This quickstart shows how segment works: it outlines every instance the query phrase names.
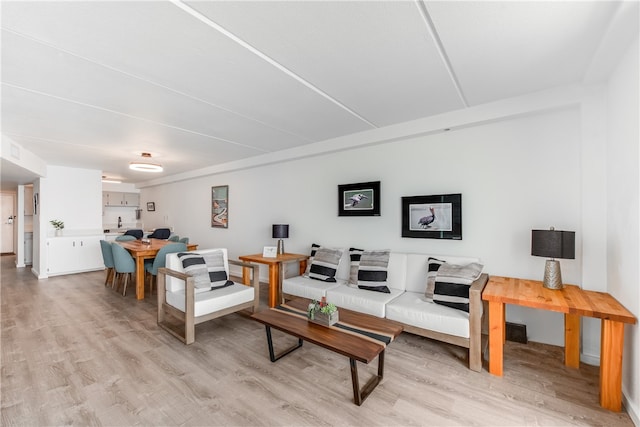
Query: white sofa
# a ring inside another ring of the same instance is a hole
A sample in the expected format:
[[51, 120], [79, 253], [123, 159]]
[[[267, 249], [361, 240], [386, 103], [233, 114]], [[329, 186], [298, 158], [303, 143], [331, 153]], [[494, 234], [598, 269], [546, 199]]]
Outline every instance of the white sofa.
[[[246, 309], [257, 312], [259, 303], [259, 271], [257, 265], [228, 259], [227, 249], [221, 248], [193, 251], [199, 254], [211, 253], [216, 251], [221, 252], [227, 277], [229, 277], [229, 264], [250, 268], [252, 272], [252, 281], [251, 286], [237, 283], [216, 290], [195, 288], [193, 277], [184, 273], [183, 267], [177, 253], [168, 254], [166, 260], [166, 268], [159, 269], [158, 278], [158, 325], [187, 344], [195, 342], [195, 325], [210, 320], [235, 312]], [[181, 321], [183, 326], [178, 331], [166, 317], [171, 316]]]
[[301, 276], [285, 277], [282, 282], [282, 293], [285, 298], [302, 297], [320, 300], [324, 295], [329, 303], [333, 303], [338, 307], [382, 317], [402, 323], [405, 331], [467, 348], [469, 349], [469, 368], [475, 371], [482, 371], [482, 327], [484, 310], [481, 294], [488, 279], [487, 274], [483, 274], [471, 285], [469, 293], [469, 313], [427, 301], [425, 297], [428, 258], [432, 257], [454, 264], [466, 264], [480, 261], [476, 258], [403, 253], [391, 253], [387, 269], [387, 286], [390, 290], [390, 294], [359, 289], [348, 285], [350, 261], [349, 251], [345, 248], [337, 270], [335, 283], [324, 282]]

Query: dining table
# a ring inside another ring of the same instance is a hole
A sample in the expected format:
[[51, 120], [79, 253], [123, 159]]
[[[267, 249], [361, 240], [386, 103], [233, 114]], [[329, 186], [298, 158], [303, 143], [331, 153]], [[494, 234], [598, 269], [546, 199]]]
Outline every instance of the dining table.
[[[121, 245], [123, 247], [131, 254], [135, 261], [136, 265], [136, 298], [139, 300], [144, 299], [145, 286], [144, 285], [144, 276], [145, 272], [144, 261], [148, 259], [154, 259], [159, 250], [164, 246], [175, 242], [164, 239], [151, 238], [144, 240], [119, 241], [113, 242]], [[188, 242], [187, 247], [188, 251], [196, 250], [199, 245]]]

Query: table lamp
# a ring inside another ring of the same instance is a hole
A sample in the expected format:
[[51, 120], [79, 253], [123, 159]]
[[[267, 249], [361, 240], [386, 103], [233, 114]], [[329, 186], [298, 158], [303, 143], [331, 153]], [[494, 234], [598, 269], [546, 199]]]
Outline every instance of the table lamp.
[[575, 259], [575, 232], [569, 231], [558, 231], [552, 227], [548, 230], [532, 230], [531, 241], [531, 255], [551, 258], [546, 260], [543, 284], [543, 286], [549, 289], [562, 289], [563, 286], [559, 261], [553, 258], [570, 259]]
[[284, 254], [284, 249], [283, 238], [289, 238], [289, 224], [272, 224], [272, 237], [279, 239], [277, 245], [277, 254], [279, 255]]

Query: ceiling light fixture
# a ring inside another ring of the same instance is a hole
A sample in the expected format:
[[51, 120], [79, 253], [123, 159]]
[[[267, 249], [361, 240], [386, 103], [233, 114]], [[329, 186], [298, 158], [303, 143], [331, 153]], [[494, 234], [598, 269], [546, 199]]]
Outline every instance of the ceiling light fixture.
[[133, 170], [145, 172], [162, 172], [163, 168], [161, 164], [152, 163], [145, 160], [151, 160], [151, 154], [144, 152], [140, 154], [144, 161], [138, 161], [130, 162], [129, 169]]

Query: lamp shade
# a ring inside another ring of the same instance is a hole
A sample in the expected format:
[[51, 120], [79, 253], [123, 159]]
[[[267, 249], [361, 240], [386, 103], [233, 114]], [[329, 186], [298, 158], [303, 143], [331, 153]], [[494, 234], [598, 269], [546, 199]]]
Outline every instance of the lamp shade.
[[272, 227], [272, 237], [280, 239], [289, 237], [289, 225], [287, 224], [273, 224]]
[[575, 259], [575, 232], [571, 231], [561, 231], [552, 229], [548, 230], [532, 230], [531, 241], [531, 255], [550, 258]]

